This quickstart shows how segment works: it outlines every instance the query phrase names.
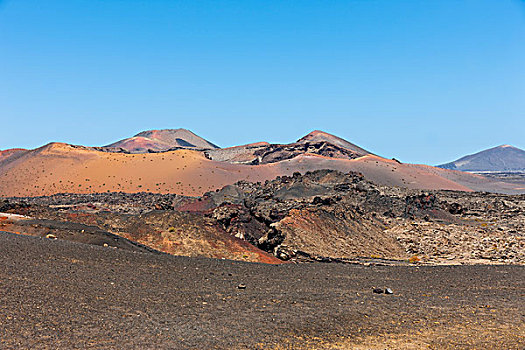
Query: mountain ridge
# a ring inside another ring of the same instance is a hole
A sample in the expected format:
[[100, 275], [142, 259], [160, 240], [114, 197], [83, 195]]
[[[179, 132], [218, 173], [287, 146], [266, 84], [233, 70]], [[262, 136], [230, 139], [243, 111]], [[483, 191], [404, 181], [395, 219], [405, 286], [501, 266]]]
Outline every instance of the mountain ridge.
[[525, 151], [513, 146], [506, 144], [490, 148], [471, 154], [462, 157], [454, 161], [436, 166], [445, 169], [473, 172], [492, 172], [519, 171], [525, 171]]
[[167, 193], [196, 196], [242, 180], [253, 182], [271, 180], [278, 177], [324, 169], [338, 170], [345, 173], [352, 171], [363, 174], [367, 179], [381, 185], [430, 190], [488, 191], [504, 193], [525, 193], [525, 184], [520, 181], [508, 182], [490, 179], [473, 174], [422, 165], [402, 163], [373, 154], [339, 137], [317, 130], [289, 144], [272, 144], [261, 142], [225, 148], [207, 148], [217, 147], [186, 129], [147, 130], [123, 141], [133, 142], [153, 140], [159, 148], [91, 147], [54, 142], [32, 150], [23, 150], [0, 155], [0, 196], [35, 196], [62, 193], [138, 192]]

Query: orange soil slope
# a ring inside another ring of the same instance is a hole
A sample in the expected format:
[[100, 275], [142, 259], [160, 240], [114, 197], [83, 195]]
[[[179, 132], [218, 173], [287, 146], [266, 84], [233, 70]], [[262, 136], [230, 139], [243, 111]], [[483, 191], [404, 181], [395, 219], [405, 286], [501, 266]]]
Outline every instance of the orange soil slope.
[[243, 179], [250, 181], [262, 181], [274, 178], [279, 175], [290, 175], [296, 171], [303, 173], [310, 170], [329, 169], [361, 172], [369, 179], [379, 184], [426, 189], [470, 190], [471, 189], [442, 176], [437, 168], [404, 164], [371, 155], [352, 160], [330, 158], [307, 154], [281, 162], [254, 166], [234, 164], [209, 160], [200, 152], [189, 150], [179, 150], [161, 153], [133, 154], [99, 152], [88, 148], [59, 143], [52, 143], [35, 150], [27, 152], [13, 161], [0, 163], [0, 196], [30, 196], [47, 195], [64, 192], [81, 193], [88, 193], [112, 191], [173, 193], [187, 195], [201, 195], [206, 192]]
[[271, 169], [262, 172], [257, 170], [226, 163], [213, 162], [205, 158], [201, 152], [186, 150], [161, 153], [131, 154], [101, 152], [82, 147], [77, 147], [60, 143], [53, 143], [27, 153], [12, 162], [0, 165], [0, 196], [27, 196], [48, 195], [61, 192], [84, 193], [104, 192], [109, 191], [174, 193], [188, 195], [199, 195], [242, 179], [247, 179], [256, 181], [274, 178], [279, 173], [273, 173]]

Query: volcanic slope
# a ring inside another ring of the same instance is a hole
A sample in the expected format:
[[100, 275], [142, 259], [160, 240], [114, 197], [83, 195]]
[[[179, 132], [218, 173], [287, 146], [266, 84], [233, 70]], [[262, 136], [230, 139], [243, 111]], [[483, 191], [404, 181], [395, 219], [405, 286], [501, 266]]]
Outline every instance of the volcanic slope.
[[419, 254], [428, 261], [466, 263], [492, 262], [525, 263], [525, 242], [522, 237], [525, 230], [525, 196], [445, 191], [427, 192], [375, 185], [357, 173], [343, 173], [327, 170], [320, 170], [300, 175], [286, 176], [261, 184], [242, 182], [225, 187], [217, 192], [210, 192], [197, 200], [184, 203], [176, 209], [200, 211], [216, 220], [227, 232], [244, 239], [264, 250], [282, 259], [311, 259], [329, 262], [331, 258], [355, 259], [361, 257], [381, 256], [390, 259], [407, 259], [414, 254]]
[[315, 130], [298, 140], [297, 143], [320, 142], [326, 142], [352, 151], [362, 156], [362, 155], [371, 154], [370, 152], [362, 148], [339, 137], [319, 130]]
[[502, 145], [497, 147], [492, 148], [470, 155], [468, 155], [457, 160], [446, 164], [440, 165], [438, 167], [455, 170], [478, 172], [488, 172], [521, 171], [525, 171], [525, 151], [509, 145]]
[[[221, 158], [211, 155], [215, 150], [176, 149], [171, 151], [139, 154], [120, 151], [116, 152], [60, 143], [52, 143], [34, 150], [16, 152], [0, 162], [0, 197], [49, 195], [57, 193], [142, 192], [167, 193], [196, 196], [242, 180], [255, 182], [273, 179], [277, 176], [288, 175], [321, 169], [339, 170], [343, 172], [354, 171], [364, 174], [366, 178], [380, 185], [404, 187], [415, 189], [480, 190], [507, 193], [525, 193], [525, 186], [500, 182], [472, 174], [422, 165], [405, 164], [370, 154], [364, 154], [323, 141], [319, 143], [294, 143], [287, 145], [272, 145], [261, 143], [239, 148], [240, 152], [234, 157], [252, 157], [242, 149], [249, 148], [262, 149], [260, 154], [254, 154], [262, 162], [233, 162], [228, 154]], [[315, 132], [312, 137], [322, 136], [326, 140], [328, 135]]]
[[[174, 255], [185, 256], [195, 256], [276, 264], [283, 262], [243, 240], [232, 236], [206, 218], [195, 214], [166, 211], [155, 211], [140, 215], [130, 215], [111, 213], [106, 211], [95, 213], [73, 211], [65, 213], [63, 209], [55, 212], [48, 208], [50, 219], [24, 216], [0, 212], [0, 231], [17, 234], [51, 239], [55, 239], [100, 246], [142, 252], [162, 252]], [[21, 210], [32, 211], [39, 216], [43, 216], [42, 212], [46, 208], [30, 207]], [[99, 227], [110, 228], [117, 233], [109, 232]]]
[[[30, 151], [13, 161], [0, 163], [0, 195], [5, 196], [33, 196], [67, 192], [72, 193], [93, 193], [110, 191], [174, 193], [188, 195], [197, 195], [235, 181], [250, 177], [250, 171], [245, 174], [236, 166], [225, 163], [210, 162], [198, 151], [182, 150], [160, 153], [136, 154], [101, 152], [90, 148], [59, 143], [52, 143], [35, 150]], [[254, 180], [265, 179], [264, 175], [253, 171]], [[275, 178], [276, 174], [266, 174]]]
[[293, 158], [273, 163], [257, 165], [246, 165], [208, 160], [201, 151], [179, 150], [160, 153], [134, 154], [101, 152], [89, 148], [59, 143], [52, 143], [38, 149], [27, 152], [15, 160], [0, 164], [0, 196], [34, 196], [68, 192], [72, 193], [123, 192], [142, 192], [171, 193], [194, 196], [243, 180], [254, 181], [263, 181], [272, 179], [277, 176], [320, 169], [331, 169], [345, 172], [352, 171], [361, 172], [372, 181], [381, 184], [414, 188], [433, 189], [470, 190], [470, 188], [439, 175], [443, 170], [433, 173], [424, 167], [402, 164], [371, 155], [353, 159], [339, 159], [307, 154], [302, 154]]
[[219, 147], [188, 130], [184, 129], [164, 129], [160, 130], [155, 130], [143, 131], [132, 137], [124, 139], [103, 147], [110, 150], [121, 149], [131, 153], [146, 153], [152, 151], [166, 151], [175, 148], [204, 149], [215, 149]]

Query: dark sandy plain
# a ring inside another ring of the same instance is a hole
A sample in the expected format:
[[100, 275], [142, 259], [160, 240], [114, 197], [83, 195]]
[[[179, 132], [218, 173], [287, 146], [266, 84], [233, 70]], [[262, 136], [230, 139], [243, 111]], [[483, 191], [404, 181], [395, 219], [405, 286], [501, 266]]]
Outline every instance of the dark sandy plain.
[[[82, 348], [151, 349], [155, 348], [178, 349], [523, 349], [525, 345], [525, 270], [523, 266], [483, 265], [459, 266], [391, 266], [308, 263], [272, 265], [216, 259], [179, 257], [151, 252], [136, 252], [58, 240], [0, 233], [0, 347], [8, 349], [71, 349]], [[373, 288], [393, 289], [393, 295], [373, 294]]]

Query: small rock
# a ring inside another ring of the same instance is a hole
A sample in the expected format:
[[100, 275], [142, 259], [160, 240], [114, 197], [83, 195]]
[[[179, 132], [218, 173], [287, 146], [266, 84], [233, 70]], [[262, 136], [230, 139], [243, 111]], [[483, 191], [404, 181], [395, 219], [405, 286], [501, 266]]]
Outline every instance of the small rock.
[[246, 285], [242, 283], [238, 285], [237, 288], [240, 289], [246, 289]]
[[388, 288], [386, 288], [384, 292], [386, 294], [393, 294], [393, 293], [392, 289]]
[[46, 238], [55, 240], [56, 239], [58, 238], [53, 234], [48, 234], [47, 233]]
[[104, 247], [108, 247], [108, 244], [106, 243], [103, 244]]
[[382, 294], [384, 292], [382, 288], [375, 288], [374, 287], [373, 292], [377, 294]]

